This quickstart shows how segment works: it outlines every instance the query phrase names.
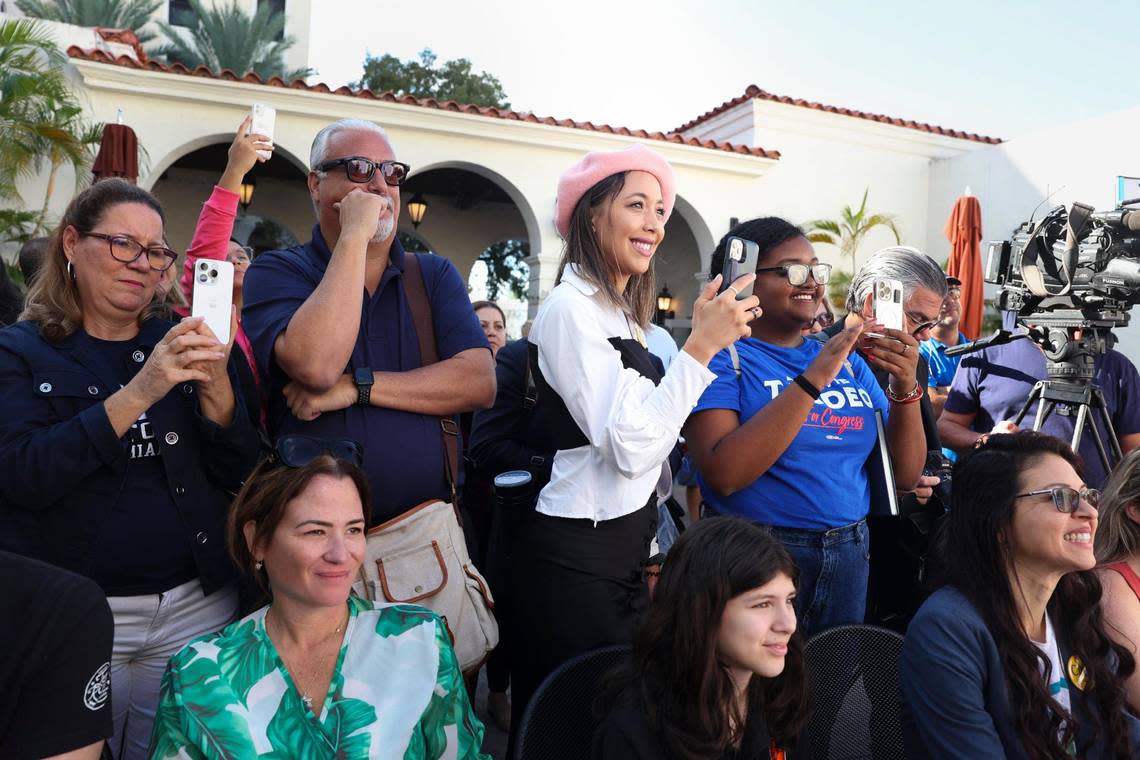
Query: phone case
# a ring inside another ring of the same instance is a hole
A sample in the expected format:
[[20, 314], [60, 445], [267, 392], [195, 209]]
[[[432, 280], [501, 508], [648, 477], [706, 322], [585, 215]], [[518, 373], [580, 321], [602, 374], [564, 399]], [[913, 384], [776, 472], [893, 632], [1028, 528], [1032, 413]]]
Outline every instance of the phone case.
[[[720, 292], [724, 292], [736, 279], [745, 274], [755, 272], [759, 256], [759, 247], [755, 242], [737, 237], [730, 237], [726, 242], [725, 258], [722, 267], [722, 281], [720, 287]], [[750, 284], [738, 292], [736, 299], [741, 300], [748, 298], [753, 294], [753, 285]]]
[[230, 338], [230, 330], [234, 268], [232, 263], [225, 261], [202, 259], [195, 263], [191, 316], [202, 316], [217, 338], [224, 344], [228, 343]]
[[873, 287], [875, 320], [885, 327], [902, 331], [904, 322], [903, 315], [903, 287], [900, 279], [875, 279]]
[[[276, 115], [276, 110], [272, 107], [256, 102], [252, 107], [251, 112], [252, 120], [249, 134], [262, 134], [267, 136], [271, 142], [273, 141]], [[258, 156], [267, 160], [272, 155], [268, 151], [258, 150]]]

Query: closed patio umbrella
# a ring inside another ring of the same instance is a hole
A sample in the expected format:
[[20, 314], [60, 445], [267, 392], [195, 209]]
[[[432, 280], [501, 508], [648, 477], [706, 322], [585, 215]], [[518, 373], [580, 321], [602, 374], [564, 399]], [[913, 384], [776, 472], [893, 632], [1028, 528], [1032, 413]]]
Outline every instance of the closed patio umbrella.
[[106, 124], [104, 129], [99, 151], [92, 167], [92, 172], [96, 181], [111, 177], [121, 177], [133, 183], [138, 181], [138, 146], [136, 134], [129, 126], [118, 124]]
[[976, 340], [979, 336], [982, 325], [984, 305], [982, 270], [979, 245], [982, 237], [982, 221], [980, 205], [977, 198], [967, 194], [956, 201], [944, 231], [951, 244], [951, 251], [947, 264], [947, 274], [962, 280], [960, 331], [970, 340]]

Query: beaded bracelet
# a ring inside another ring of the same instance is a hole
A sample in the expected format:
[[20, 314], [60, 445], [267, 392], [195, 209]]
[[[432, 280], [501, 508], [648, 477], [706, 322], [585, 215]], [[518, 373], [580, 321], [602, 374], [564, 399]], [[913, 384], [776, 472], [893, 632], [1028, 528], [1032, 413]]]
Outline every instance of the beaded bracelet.
[[892, 402], [904, 405], [919, 401], [923, 395], [923, 389], [920, 383], [916, 381], [915, 386], [910, 392], [902, 396], [895, 395], [888, 384], [886, 391], [887, 398]]

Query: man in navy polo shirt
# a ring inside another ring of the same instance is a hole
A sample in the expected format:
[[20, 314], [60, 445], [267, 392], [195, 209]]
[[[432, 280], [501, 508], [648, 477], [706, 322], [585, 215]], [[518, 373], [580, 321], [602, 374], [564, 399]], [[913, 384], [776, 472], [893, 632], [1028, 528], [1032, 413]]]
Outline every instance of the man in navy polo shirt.
[[318, 222], [308, 243], [285, 250], [262, 253], [245, 276], [243, 322], [267, 388], [271, 434], [301, 433], [325, 438], [348, 437], [363, 443], [365, 466], [372, 488], [374, 521], [384, 521], [430, 499], [450, 500], [439, 417], [490, 406], [496, 396], [493, 358], [457, 269], [443, 256], [417, 256], [431, 309], [439, 362], [422, 368], [418, 341], [404, 281], [406, 255], [395, 235], [400, 206], [399, 188], [410, 168], [398, 161], [384, 130], [371, 122], [345, 119], [319, 131], [311, 148], [308, 186]]
[[[963, 356], [938, 423], [938, 428], [944, 444], [960, 452], [971, 448], [983, 434], [1015, 432], [1019, 427], [1011, 421], [1020, 411], [1037, 381], [1046, 379], [1046, 358], [1039, 346], [1026, 338], [1004, 345], [994, 346]], [[1126, 453], [1140, 444], [1140, 374], [1130, 360], [1118, 351], [1111, 350], [1095, 358], [1093, 382], [1102, 390], [1122, 451]], [[1084, 480], [1090, 487], [1101, 488], [1107, 478], [1090, 431], [1085, 430], [1078, 452], [1084, 462]], [[1059, 403], [1040, 430], [1070, 443], [1073, 437], [1076, 410]], [[1005, 329], [1013, 330], [1016, 326], [1013, 312], [1007, 312], [1004, 319]], [[1096, 415], [1091, 416], [1107, 447], [1107, 434]], [[1037, 407], [1035, 403], [1023, 421], [1026, 428], [1031, 426]]]

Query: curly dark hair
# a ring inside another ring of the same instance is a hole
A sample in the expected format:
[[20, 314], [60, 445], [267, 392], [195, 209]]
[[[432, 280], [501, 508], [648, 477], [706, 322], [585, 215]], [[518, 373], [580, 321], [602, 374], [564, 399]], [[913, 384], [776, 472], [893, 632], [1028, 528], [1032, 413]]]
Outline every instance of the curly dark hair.
[[757, 265], [761, 265], [771, 251], [788, 240], [805, 236], [801, 228], [782, 218], [773, 216], [752, 219], [738, 224], [720, 239], [712, 254], [709, 275], [710, 280], [722, 271], [728, 238], [737, 237], [757, 243], [759, 250]]
[[741, 716], [728, 670], [718, 656], [717, 642], [722, 616], [730, 599], [764, 585], [781, 573], [796, 581], [799, 573], [788, 551], [763, 527], [737, 517], [709, 517], [684, 532], [668, 553], [651, 605], [634, 638], [633, 655], [628, 666], [609, 680], [600, 704], [604, 709], [615, 704], [621, 694], [632, 690], [644, 706], [650, 728], [672, 759], [695, 760], [721, 756], [761, 724], [781, 747], [793, 744], [806, 718], [806, 692], [802, 642], [798, 631], [791, 636], [783, 672], [775, 678], [752, 677], [748, 690], [747, 714]]
[[[1066, 443], [1051, 436], [1025, 431], [1010, 435], [991, 435], [985, 443], [961, 456], [954, 469], [954, 504], [939, 539], [938, 584], [955, 587], [973, 603], [993, 636], [1001, 656], [1014, 724], [1029, 757], [1056, 760], [1068, 758], [1065, 747], [1076, 735], [1076, 719], [1051, 697], [1046, 685], [1051, 676], [1049, 660], [1021, 627], [1009, 574], [1011, 559], [1007, 545], [998, 536], [1012, 524], [1016, 496], [1024, 486], [1019, 475], [1047, 454], [1061, 457], [1080, 474], [1082, 462]], [[1106, 734], [1114, 757], [1132, 757], [1126, 723], [1124, 683], [1136, 668], [1132, 654], [1107, 635], [1100, 605], [1102, 587], [1095, 570], [1069, 572], [1061, 578], [1046, 608], [1051, 620], [1086, 667], [1088, 683], [1083, 691], [1097, 707], [1091, 713], [1096, 735]], [[1078, 757], [1088, 748], [1078, 747]]]

